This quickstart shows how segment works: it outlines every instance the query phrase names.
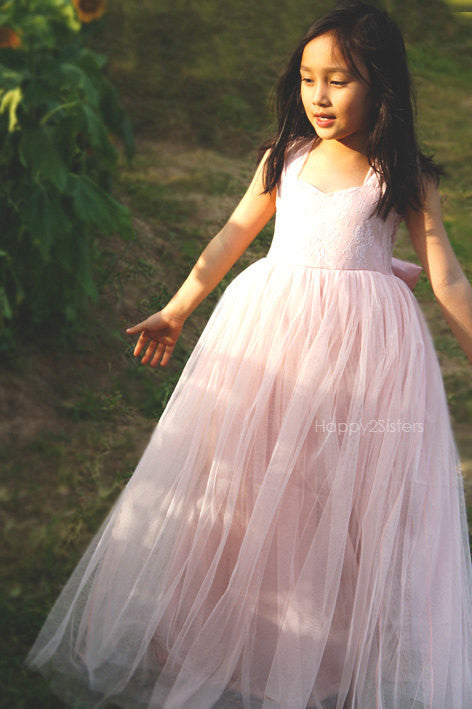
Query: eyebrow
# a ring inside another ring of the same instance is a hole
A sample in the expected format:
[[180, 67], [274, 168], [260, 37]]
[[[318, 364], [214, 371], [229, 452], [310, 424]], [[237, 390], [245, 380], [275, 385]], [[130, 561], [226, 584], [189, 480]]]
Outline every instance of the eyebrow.
[[[333, 66], [331, 67], [325, 67], [325, 71], [332, 72], [339, 72], [347, 74], [348, 74], [352, 73], [348, 70], [340, 67]], [[301, 65], [299, 70], [310, 71], [311, 71], [311, 68], [303, 65]]]

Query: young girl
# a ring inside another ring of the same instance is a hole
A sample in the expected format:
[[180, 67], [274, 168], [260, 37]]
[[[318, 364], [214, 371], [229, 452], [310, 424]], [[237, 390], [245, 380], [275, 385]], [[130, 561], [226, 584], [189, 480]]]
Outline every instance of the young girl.
[[217, 707], [401, 709], [464, 709], [472, 706], [472, 575], [462, 476], [438, 360], [423, 314], [411, 290], [422, 267], [391, 259], [399, 223], [404, 220], [437, 300], [467, 357], [472, 361], [472, 290], [455, 258], [442, 223], [438, 189], [440, 168], [420, 152], [415, 137], [408, 71], [402, 35], [386, 14], [365, 3], [343, 3], [313, 25], [294, 53], [279, 86], [279, 130], [265, 152], [249, 189], [223, 229], [210, 242], [182, 287], [164, 309], [126, 332], [140, 335], [134, 353], [152, 366], [167, 364], [187, 317], [222, 278], [276, 211], [275, 233], [270, 251], [235, 278], [219, 301], [190, 358], [136, 470], [59, 597], [26, 661], [49, 677], [56, 692], [72, 705], [206, 709]]

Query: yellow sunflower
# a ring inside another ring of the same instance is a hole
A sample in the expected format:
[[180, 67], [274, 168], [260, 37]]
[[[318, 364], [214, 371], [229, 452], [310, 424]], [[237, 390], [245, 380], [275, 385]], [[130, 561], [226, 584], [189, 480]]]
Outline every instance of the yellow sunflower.
[[21, 44], [21, 39], [10, 27], [6, 26], [0, 26], [0, 48], [18, 48]]
[[74, 5], [75, 6], [80, 20], [85, 23], [90, 22], [99, 18], [105, 13], [106, 7], [106, 0], [72, 0]]

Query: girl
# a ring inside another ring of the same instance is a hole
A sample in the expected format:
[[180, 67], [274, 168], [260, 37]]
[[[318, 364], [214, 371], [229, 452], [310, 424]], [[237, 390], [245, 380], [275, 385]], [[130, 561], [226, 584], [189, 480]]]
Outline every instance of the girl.
[[126, 331], [140, 336], [134, 353], [152, 366], [167, 365], [186, 318], [215, 286], [277, 210], [274, 238], [269, 252], [234, 279], [218, 303], [187, 364], [137, 468], [61, 594], [27, 659], [49, 677], [56, 692], [75, 706], [163, 707], [167, 709], [206, 709], [213, 707], [404, 709], [463, 709], [472, 706], [472, 573], [462, 477], [437, 356], [423, 314], [411, 290], [419, 274], [414, 265], [391, 261], [398, 225], [403, 219], [435, 294], [463, 350], [472, 362], [472, 291], [451, 248], [442, 221], [437, 187], [441, 170], [417, 148], [404, 44], [399, 30], [385, 13], [359, 1], [340, 5], [313, 25], [297, 48], [278, 86], [279, 132], [266, 149], [250, 187], [225, 226], [207, 246], [185, 283], [164, 309]]

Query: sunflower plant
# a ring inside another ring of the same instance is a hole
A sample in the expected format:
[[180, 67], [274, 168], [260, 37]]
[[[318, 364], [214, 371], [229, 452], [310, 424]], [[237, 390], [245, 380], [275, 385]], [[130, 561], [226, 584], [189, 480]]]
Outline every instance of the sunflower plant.
[[15, 329], [26, 331], [48, 324], [58, 326], [76, 323], [84, 305], [97, 295], [93, 266], [100, 252], [99, 236], [116, 231], [126, 238], [132, 235], [130, 213], [111, 196], [112, 178], [118, 155], [114, 137], [121, 138], [130, 157], [133, 147], [129, 125], [118, 103], [115, 90], [104, 74], [105, 58], [87, 47], [83, 39], [82, 23], [94, 21], [105, 11], [105, 0], [0, 0], [0, 270], [0, 324], [11, 332]]

